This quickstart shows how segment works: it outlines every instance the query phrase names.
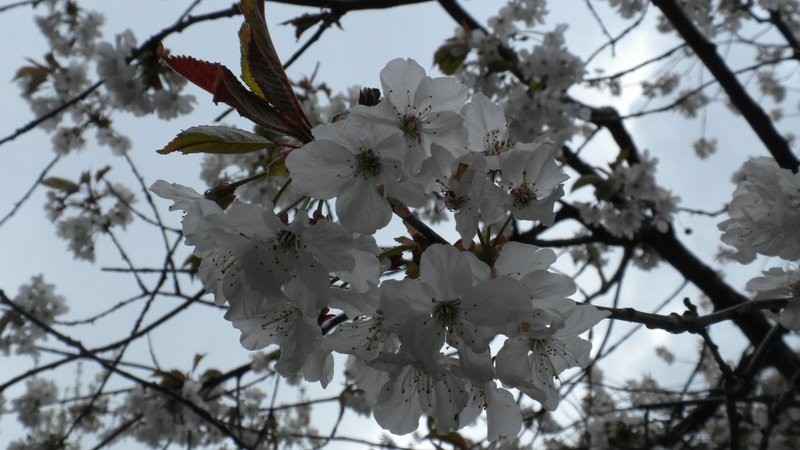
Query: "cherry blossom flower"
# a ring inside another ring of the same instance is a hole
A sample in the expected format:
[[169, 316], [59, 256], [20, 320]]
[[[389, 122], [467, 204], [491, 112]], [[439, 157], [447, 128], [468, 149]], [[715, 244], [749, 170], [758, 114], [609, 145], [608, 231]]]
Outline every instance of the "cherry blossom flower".
[[424, 69], [412, 59], [394, 59], [387, 64], [380, 74], [384, 97], [375, 107], [357, 106], [351, 110], [351, 117], [360, 122], [388, 124], [401, 131], [410, 150], [405, 163], [411, 174], [416, 173], [424, 159], [430, 156], [431, 143], [436, 143], [458, 155], [463, 147], [466, 134], [459, 112], [467, 101], [467, 88], [450, 77], [433, 78], [426, 76]]
[[[57, 317], [68, 312], [65, 298], [55, 293], [55, 286], [45, 282], [42, 275], [32, 276], [29, 282], [20, 286], [18, 294], [12, 299], [15, 305], [33, 316], [45, 325], [52, 325]], [[0, 321], [3, 325], [0, 329], [0, 350], [4, 355], [9, 355], [13, 347], [16, 354], [27, 354], [37, 357], [39, 353], [38, 344], [48, 335], [44, 329], [28, 320], [22, 319], [10, 310], [0, 315]]]
[[766, 157], [760, 157], [748, 160], [734, 177], [737, 187], [728, 208], [730, 218], [718, 224], [718, 228], [723, 231], [721, 241], [736, 248], [732, 258], [742, 263], [752, 262], [756, 255], [777, 256], [790, 261], [800, 259], [800, 174], [779, 167], [773, 159]]
[[234, 302], [225, 314], [225, 318], [231, 321], [234, 327], [241, 331], [240, 343], [247, 350], [259, 350], [273, 344], [278, 345], [282, 351], [275, 368], [284, 377], [292, 376], [301, 373], [307, 381], [319, 381], [324, 388], [332, 379], [333, 371], [333, 359], [329, 349], [323, 345], [321, 332], [316, 318], [303, 313], [296, 305], [297, 301], [293, 297], [298, 294], [307, 295], [295, 286], [291, 294], [280, 301], [256, 303]]
[[488, 344], [501, 328], [514, 319], [531, 313], [531, 306], [520, 284], [511, 278], [489, 279], [489, 268], [469, 252], [462, 252], [451, 246], [433, 245], [424, 251], [420, 264], [420, 276], [418, 280], [407, 279], [402, 281], [388, 280], [381, 284], [381, 307], [390, 323], [390, 327], [398, 334], [403, 347], [430, 371], [435, 364], [436, 356], [444, 343], [458, 349], [459, 359], [467, 374], [485, 382], [487, 377], [492, 379]]
[[482, 93], [476, 93], [462, 111], [467, 129], [467, 144], [470, 151], [482, 153], [488, 157], [488, 164], [490, 169], [499, 169], [498, 156], [513, 147], [514, 143], [510, 141], [508, 122], [501, 106], [497, 105]]
[[23, 425], [32, 428], [39, 426], [47, 422], [54, 412], [45, 407], [56, 402], [58, 398], [58, 388], [52, 381], [41, 378], [31, 377], [26, 382], [26, 392], [12, 401], [14, 409], [17, 413], [18, 419]]
[[373, 409], [374, 418], [384, 428], [396, 434], [407, 434], [417, 429], [420, 416], [424, 413], [432, 418], [437, 432], [445, 433], [459, 429], [459, 416], [468, 403], [465, 381], [453, 371], [454, 364], [439, 352], [434, 360], [436, 366], [423, 368], [411, 363], [414, 359], [400, 354], [395, 359], [398, 363], [396, 369], [390, 372], [388, 381], [382, 386]]
[[187, 212], [182, 221], [182, 227], [187, 245], [192, 245], [196, 247], [195, 253], [199, 256], [205, 255], [206, 250], [213, 249], [213, 241], [209, 241], [203, 230], [207, 225], [209, 216], [224, 214], [223, 210], [214, 202], [207, 199], [201, 194], [189, 187], [174, 183], [169, 183], [163, 180], [158, 180], [150, 186], [150, 191], [163, 198], [173, 200], [173, 204], [168, 208], [172, 211], [181, 210]]
[[554, 218], [553, 206], [556, 201], [564, 195], [562, 184], [568, 177], [558, 166], [554, 160], [557, 150], [554, 146], [545, 143], [523, 145], [519, 144], [514, 148], [500, 155], [499, 167], [502, 173], [500, 182], [500, 186], [504, 188], [508, 196], [505, 202], [508, 208], [517, 220], [538, 220], [545, 224], [551, 224]]
[[385, 317], [381, 314], [377, 314], [357, 317], [351, 322], [338, 325], [335, 331], [325, 338], [326, 345], [335, 351], [346, 354], [351, 354], [366, 362], [373, 360], [381, 353], [396, 353], [399, 348], [399, 342], [397, 338], [385, 325]]
[[519, 334], [508, 338], [497, 355], [495, 360], [497, 376], [505, 385], [516, 388], [538, 401], [548, 410], [555, 410], [559, 402], [559, 395], [553, 380], [564, 370], [574, 367], [584, 367], [589, 363], [591, 343], [577, 336], [607, 317], [608, 313], [587, 305], [578, 305], [568, 300], [540, 300], [538, 303], [551, 313], [561, 318], [562, 324], [555, 321], [553, 326], [545, 329], [538, 329], [522, 327], [518, 329]]
[[388, 224], [393, 213], [386, 199], [395, 198], [411, 206], [420, 206], [426, 199], [421, 185], [405, 178], [403, 165], [408, 151], [402, 137], [395, 129], [383, 125], [361, 124], [346, 120], [329, 125], [318, 126], [313, 129], [315, 140], [290, 153], [285, 162], [297, 188], [315, 198], [322, 199], [336, 198], [336, 214], [341, 224], [354, 232], [371, 234]]
[[467, 388], [469, 399], [468, 404], [459, 417], [463, 426], [471, 424], [484, 409], [486, 411], [487, 421], [487, 440], [492, 441], [517, 436], [522, 425], [522, 419], [520, 409], [515, 398], [508, 390], [497, 387], [494, 381], [479, 385], [468, 381]]
[[[472, 154], [456, 159], [434, 143], [433, 148], [433, 155], [427, 162], [422, 172], [430, 172], [437, 171], [436, 180], [440, 188], [445, 207], [453, 213], [456, 224], [456, 230], [461, 237], [462, 242], [466, 245], [471, 241], [479, 230], [479, 221], [490, 224], [501, 221], [505, 218], [506, 213], [503, 207], [503, 198], [505, 194], [502, 189], [492, 182], [488, 175], [487, 158], [478, 154]], [[437, 169], [430, 170], [437, 165], [442, 166]]]

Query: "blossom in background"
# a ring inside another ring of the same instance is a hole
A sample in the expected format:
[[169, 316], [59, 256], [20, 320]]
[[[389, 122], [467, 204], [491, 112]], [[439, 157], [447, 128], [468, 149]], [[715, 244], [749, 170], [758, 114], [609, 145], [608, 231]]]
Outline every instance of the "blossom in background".
[[730, 257], [742, 263], [752, 262], [758, 254], [769, 256], [777, 256], [789, 261], [800, 260], [800, 173], [794, 173], [789, 170], [780, 168], [772, 158], [760, 157], [747, 160], [734, 177], [737, 187], [728, 208], [730, 218], [718, 224], [718, 228], [723, 232], [721, 241], [734, 247], [736, 251]]
[[582, 219], [588, 223], [604, 225], [612, 235], [632, 239], [644, 224], [650, 224], [663, 233], [668, 232], [679, 198], [657, 184], [655, 177], [657, 158], [652, 158], [646, 150], [640, 157], [639, 162], [631, 164], [615, 164], [612, 172], [604, 182], [597, 195], [599, 201], [595, 203], [575, 202], [575, 206], [580, 210]]
[[[55, 286], [45, 282], [42, 275], [38, 275], [31, 278], [30, 283], [20, 286], [18, 294], [11, 300], [14, 304], [34, 317], [47, 326], [53, 325], [57, 317], [68, 312], [65, 298], [55, 293]], [[39, 353], [38, 345], [47, 335], [46, 331], [29, 320], [9, 310], [0, 316], [0, 349], [5, 355], [9, 355], [13, 347], [16, 354], [27, 354], [37, 357]]]

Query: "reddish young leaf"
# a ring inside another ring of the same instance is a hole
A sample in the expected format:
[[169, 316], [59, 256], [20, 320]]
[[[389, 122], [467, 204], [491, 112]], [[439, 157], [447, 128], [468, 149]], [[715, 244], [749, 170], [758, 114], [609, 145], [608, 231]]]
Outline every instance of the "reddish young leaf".
[[230, 70], [222, 64], [199, 60], [188, 56], [172, 56], [166, 54], [163, 45], [159, 44], [157, 51], [159, 57], [173, 70], [188, 80], [205, 90], [213, 94], [214, 103], [222, 102], [234, 108], [242, 116], [265, 128], [280, 133], [300, 138], [294, 130], [286, 125], [270, 104], [255, 94], [247, 90]]
[[161, 60], [165, 62], [170, 68], [199, 87], [213, 94], [225, 68], [222, 64], [209, 62], [200, 60], [187, 56], [174, 56], [168, 55], [161, 42], [157, 48], [157, 54]]

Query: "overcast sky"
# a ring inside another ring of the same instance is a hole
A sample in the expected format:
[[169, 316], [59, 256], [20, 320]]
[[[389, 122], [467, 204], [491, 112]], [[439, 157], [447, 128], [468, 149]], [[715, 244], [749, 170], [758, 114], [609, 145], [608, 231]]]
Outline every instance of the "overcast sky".
[[[309, 75], [320, 62], [318, 78], [338, 91], [352, 85], [380, 86], [378, 74], [386, 62], [396, 57], [412, 57], [431, 72], [433, 51], [453, 32], [454, 24], [435, 2], [380, 11], [353, 12], [340, 21], [344, 31], [333, 28], [288, 71], [291, 78]], [[98, 310], [98, 304], [113, 304], [138, 290], [127, 275], [98, 274], [98, 266], [120, 266], [117, 252], [101, 241], [97, 265], [73, 260], [65, 242], [54, 236], [54, 226], [44, 218], [44, 189], [39, 189], [14, 218], [0, 228], [0, 288], [13, 297], [19, 285], [40, 273], [67, 298], [74, 319]], [[684, 207], [716, 209], [728, 200], [733, 188], [727, 177], [746, 157], [765, 154], [748, 129], [727, 114], [723, 105], [712, 105], [705, 123], [710, 134], [718, 138], [721, 153], [701, 162], [694, 157], [690, 143], [701, 131], [699, 122], [662, 115], [629, 123], [640, 147], [660, 157], [659, 179], [684, 200]], [[178, 131], [194, 125], [209, 124], [225, 107], [213, 105], [207, 93], [191, 88], [198, 100], [194, 114], [168, 122], [116, 114], [117, 125], [134, 143], [131, 154], [149, 183], [161, 178], [204, 190], [198, 177], [200, 156], [158, 155], [153, 151], [172, 139]], [[193, 350], [207, 352], [206, 366], [230, 367], [247, 360], [247, 353], [238, 344], [238, 332], [214, 310], [200, 310], [155, 333], [152, 342], [171, 342], [155, 348], [160, 361], [166, 366], [189, 369]], [[36, 130], [0, 147], [0, 174], [4, 187], [0, 202], [0, 217], [5, 215], [53, 156], [48, 135]], [[189, 2], [173, 0], [122, 1], [97, 0], [79, 2], [87, 8], [101, 10], [106, 16], [106, 39], [129, 26], [141, 41], [173, 22]], [[189, 54], [201, 59], [223, 62], [237, 72], [239, 53], [236, 35], [241, 19], [234, 18], [196, 26], [164, 41], [173, 54]], [[33, 23], [30, 8], [17, 9], [0, 14], [3, 64], [0, 68], [0, 79], [10, 80], [28, 56], [39, 60], [48, 48]], [[692, 337], [672, 337], [664, 333], [650, 331], [624, 352], [627, 364], [616, 364], [608, 376], [618, 383], [642, 371], [635, 366], [647, 365], [654, 376], [672, 371], [651, 356], [654, 342], [684, 347], [688, 359], [696, 353]], [[115, 165], [110, 178], [132, 184], [123, 161], [110, 155], [109, 150], [92, 145], [58, 163], [51, 175], [75, 179], [81, 170], [96, 170], [107, 164]], [[668, 269], [654, 276], [629, 278], [624, 290], [625, 306], [654, 307], [682, 280]], [[569, 23], [569, 45], [578, 55], [587, 56], [602, 40], [598, 25], [570, 7], [555, 11], [545, 30], [560, 22]], [[290, 7], [267, 2], [267, 17], [278, 51], [285, 59], [298, 48], [291, 27], [275, 25], [315, 9]], [[0, 135], [7, 135], [33, 117], [14, 83], [0, 84]], [[670, 43], [661, 35], [646, 34], [619, 44], [613, 63], [626, 68]], [[713, 224], [719, 221], [681, 215], [678, 222], [696, 232], [681, 238], [710, 261], [719, 236]], [[149, 229], [134, 225], [124, 239], [138, 264], [158, 266], [162, 255], [151, 253], [161, 247], [146, 245], [158, 236]], [[612, 101], [624, 113], [643, 105], [636, 89], [629, 89], [624, 97], [613, 99], [586, 96], [585, 100], [600, 106]], [[100, 343], [115, 340], [122, 335], [113, 322], [83, 331], [88, 342]], [[483, 23], [503, 2], [471, 0], [462, 2]], [[12, 416], [0, 419], [0, 446], [5, 446], [17, 424]], [[15, 372], [15, 360], [0, 359], [0, 382]], [[600, 160], [611, 160], [617, 149], [599, 144], [594, 148]], [[741, 288], [748, 277], [735, 278], [753, 270], [730, 267], [734, 286]], [[148, 348], [138, 345], [128, 354], [145, 358]], [[205, 1], [198, 12], [213, 10], [220, 2]], [[177, 225], [180, 215], [171, 213], [168, 220]], [[164, 311], [175, 304], [166, 303], [155, 311]], [[245, 125], [231, 116], [229, 122]], [[710, 180], [709, 173], [721, 174]], [[62, 374], [69, 381], [72, 373]], [[697, 298], [694, 290], [685, 291]], [[611, 19], [610, 26], [621, 23]]]

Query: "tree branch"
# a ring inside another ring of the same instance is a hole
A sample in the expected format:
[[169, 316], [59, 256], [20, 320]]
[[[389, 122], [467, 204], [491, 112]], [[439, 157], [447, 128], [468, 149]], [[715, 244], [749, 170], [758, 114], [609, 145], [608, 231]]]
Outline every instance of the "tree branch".
[[731, 102], [739, 111], [761, 140], [780, 166], [797, 173], [800, 162], [793, 153], [787, 141], [775, 128], [769, 117], [751, 97], [716, 51], [716, 45], [709, 41], [694, 25], [675, 0], [651, 0], [659, 8], [681, 37], [687, 42], [694, 52], [720, 84], [727, 94]]

